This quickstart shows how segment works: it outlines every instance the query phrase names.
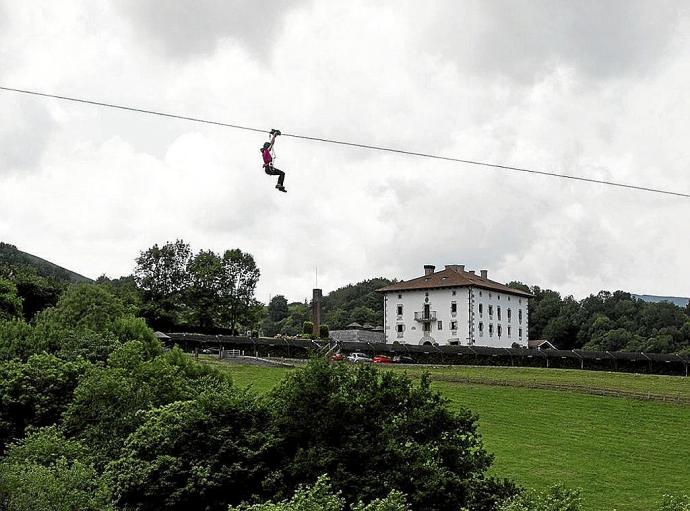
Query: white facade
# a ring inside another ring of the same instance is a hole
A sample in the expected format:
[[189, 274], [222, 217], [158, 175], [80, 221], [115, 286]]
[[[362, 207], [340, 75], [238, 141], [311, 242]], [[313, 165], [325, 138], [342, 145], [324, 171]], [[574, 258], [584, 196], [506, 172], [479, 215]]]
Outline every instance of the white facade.
[[426, 344], [504, 347], [510, 347], [515, 342], [526, 347], [528, 340], [528, 297], [518, 294], [470, 285], [466, 286], [384, 291], [384, 328], [386, 343]]

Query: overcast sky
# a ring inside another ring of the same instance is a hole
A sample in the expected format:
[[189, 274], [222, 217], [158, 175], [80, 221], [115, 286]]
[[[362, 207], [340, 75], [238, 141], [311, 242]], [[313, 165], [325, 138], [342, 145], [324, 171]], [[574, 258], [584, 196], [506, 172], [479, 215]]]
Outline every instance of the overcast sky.
[[[690, 3], [683, 1], [525, 1], [515, 0], [413, 1], [123, 0], [45, 1], [0, 0], [0, 85], [87, 98], [268, 129], [387, 146], [690, 192]], [[257, 295], [262, 302], [279, 292], [297, 301], [311, 295], [316, 264], [324, 292], [374, 276], [407, 279], [421, 275], [423, 264], [464, 264], [500, 281], [518, 280], [582, 297], [602, 289], [690, 296], [690, 200], [286, 138], [278, 140], [276, 166], [286, 171], [288, 194], [279, 193], [261, 167], [261, 134], [0, 92], [0, 239], [90, 277], [129, 275], [140, 250], [181, 237], [196, 250], [240, 248], [253, 254], [263, 273]]]

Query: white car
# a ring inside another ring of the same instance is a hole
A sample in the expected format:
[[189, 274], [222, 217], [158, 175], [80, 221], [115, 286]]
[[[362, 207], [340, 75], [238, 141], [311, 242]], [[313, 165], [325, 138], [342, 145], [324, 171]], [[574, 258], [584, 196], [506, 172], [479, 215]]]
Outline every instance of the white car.
[[351, 363], [366, 362], [372, 362], [372, 359], [366, 355], [362, 353], [352, 353], [347, 357], [348, 361], [353, 362]]

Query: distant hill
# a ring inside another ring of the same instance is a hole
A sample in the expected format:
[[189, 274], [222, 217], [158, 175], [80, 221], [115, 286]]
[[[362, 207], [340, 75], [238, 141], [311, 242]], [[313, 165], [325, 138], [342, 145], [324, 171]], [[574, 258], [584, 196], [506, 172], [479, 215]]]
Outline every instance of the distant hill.
[[37, 274], [46, 277], [54, 278], [58, 280], [79, 283], [91, 283], [93, 280], [41, 258], [25, 252], [18, 250], [16, 246], [6, 243], [0, 242], [0, 265], [28, 267], [36, 271]]
[[649, 303], [669, 302], [674, 304], [680, 307], [686, 307], [690, 301], [690, 298], [682, 297], [670, 297], [664, 296], [646, 295], [642, 295], [632, 294], [633, 297]]

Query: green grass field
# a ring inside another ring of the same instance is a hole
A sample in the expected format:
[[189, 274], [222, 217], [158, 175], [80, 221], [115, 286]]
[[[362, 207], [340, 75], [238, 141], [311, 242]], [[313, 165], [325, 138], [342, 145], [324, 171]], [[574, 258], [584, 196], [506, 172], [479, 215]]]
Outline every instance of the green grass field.
[[[590, 388], [643, 394], [647, 392], [675, 399], [689, 397], [690, 383], [682, 378], [561, 370], [459, 367], [449, 368], [429, 368], [435, 385], [455, 408], [467, 407], [480, 416], [480, 427], [487, 449], [495, 454], [494, 475], [510, 478], [525, 486], [541, 488], [560, 481], [571, 487], [582, 487], [585, 507], [589, 511], [648, 511], [655, 509], [663, 493], [690, 492], [690, 470], [686, 461], [690, 458], [690, 405], [588, 394]], [[244, 366], [213, 361], [231, 374], [239, 386], [251, 385], [257, 392], [267, 392], [293, 369]], [[559, 390], [529, 388], [527, 385], [557, 385]], [[412, 376], [418, 376], [424, 370], [415, 367], [404, 369]]]

